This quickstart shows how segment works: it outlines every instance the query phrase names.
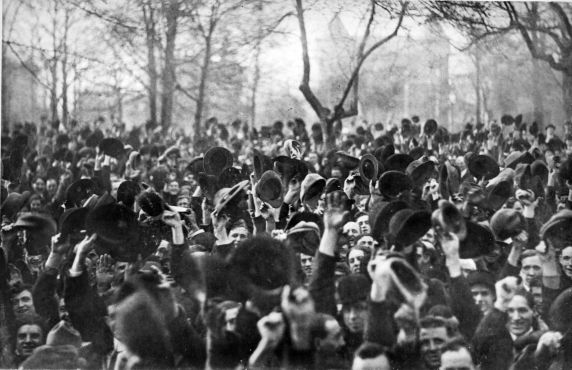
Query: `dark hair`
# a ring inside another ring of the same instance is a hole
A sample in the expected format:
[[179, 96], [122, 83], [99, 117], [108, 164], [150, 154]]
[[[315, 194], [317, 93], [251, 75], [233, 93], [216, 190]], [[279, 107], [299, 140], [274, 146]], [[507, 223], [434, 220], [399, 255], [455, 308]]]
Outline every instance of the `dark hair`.
[[539, 254], [536, 250], [532, 249], [528, 249], [524, 251], [519, 258], [519, 265], [522, 265], [522, 261], [527, 258], [538, 256], [539, 256]]
[[385, 350], [380, 344], [372, 342], [364, 342], [355, 352], [355, 356], [353, 357], [358, 357], [362, 359], [370, 359], [378, 357], [381, 355], [385, 355]]
[[10, 291], [11, 297], [15, 297], [14, 296], [19, 294], [26, 290], [32, 293], [32, 289], [33, 289], [32, 285], [22, 283], [18, 282], [11, 287]]

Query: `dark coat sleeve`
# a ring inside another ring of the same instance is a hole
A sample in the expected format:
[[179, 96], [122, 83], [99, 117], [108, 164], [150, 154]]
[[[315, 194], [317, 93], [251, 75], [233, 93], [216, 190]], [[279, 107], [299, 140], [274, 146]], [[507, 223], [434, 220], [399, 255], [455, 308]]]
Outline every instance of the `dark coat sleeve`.
[[505, 326], [507, 321], [507, 314], [494, 308], [490, 313], [486, 315], [480, 323], [473, 338], [473, 345], [476, 362], [480, 367], [481, 370], [492, 370], [509, 369], [513, 360], [513, 343], [509, 333]]
[[59, 320], [59, 305], [56, 296], [57, 282], [58, 270], [52, 268], [48, 268], [40, 274], [33, 288], [32, 293], [33, 300], [35, 311], [41, 316], [48, 321], [49, 327], [53, 327]]
[[461, 276], [455, 278], [451, 278], [450, 285], [451, 307], [455, 316], [459, 321], [459, 329], [460, 331], [466, 339], [472, 338], [479, 323], [482, 317], [479, 307], [475, 304], [465, 277], [461, 275]]
[[393, 307], [386, 302], [377, 302], [369, 301], [366, 325], [364, 336], [364, 341], [377, 343], [387, 348], [391, 348], [395, 345], [397, 329], [393, 316], [397, 307]]
[[335, 268], [336, 264], [335, 257], [326, 255], [317, 251], [314, 263], [309, 289], [311, 295], [314, 300], [316, 312], [319, 312], [329, 314], [335, 317], [337, 313], [337, 308], [335, 298]]

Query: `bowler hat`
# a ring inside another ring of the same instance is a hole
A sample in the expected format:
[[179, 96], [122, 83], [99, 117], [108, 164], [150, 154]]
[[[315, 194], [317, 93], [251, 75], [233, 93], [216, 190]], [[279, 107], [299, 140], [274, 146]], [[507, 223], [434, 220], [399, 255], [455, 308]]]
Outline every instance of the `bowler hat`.
[[[246, 190], [250, 183], [248, 180], [245, 180], [240, 182], [231, 188], [225, 188], [221, 189], [215, 194], [214, 199], [215, 208], [214, 213], [219, 215], [226, 208], [231, 208], [237, 206], [240, 200], [240, 196]], [[229, 210], [232, 212], [233, 210]]]
[[97, 185], [93, 180], [89, 179], [81, 179], [76, 181], [69, 186], [66, 191], [66, 205], [69, 207], [83, 206], [80, 203], [88, 198], [92, 195], [96, 193], [97, 189]]
[[371, 286], [370, 281], [362, 274], [352, 274], [339, 279], [337, 291], [343, 306], [350, 305], [354, 303], [367, 300]]
[[60, 217], [59, 222], [59, 228], [61, 236], [64, 239], [69, 235], [73, 234], [85, 229], [85, 223], [86, 219], [89, 209], [84, 207], [74, 207], [76, 208], [66, 209]]
[[390, 143], [383, 146], [381, 146], [374, 151], [374, 156], [378, 159], [380, 163], [384, 163], [388, 157], [389, 158], [391, 155], [395, 154], [395, 149], [394, 145]]
[[189, 163], [186, 167], [186, 170], [195, 176], [196, 176], [200, 175], [198, 174], [205, 171], [204, 168], [204, 158], [202, 157], [194, 157]]
[[365, 154], [360, 158], [359, 171], [361, 176], [365, 179], [369, 181], [376, 180], [381, 172], [381, 165], [378, 160], [374, 155], [370, 154]]
[[404, 172], [409, 164], [414, 160], [410, 155], [401, 153], [395, 153], [387, 158], [387, 159], [384, 163], [385, 170], [394, 170]]
[[26, 191], [21, 194], [14, 192], [8, 194], [3, 202], [1, 207], [2, 215], [10, 219], [13, 219], [27, 202], [31, 195], [31, 191]]
[[223, 188], [228, 187], [232, 187], [241, 181], [246, 180], [243, 175], [240, 168], [233, 167], [225, 168], [219, 176], [219, 185]]
[[102, 131], [98, 129], [97, 128], [94, 132], [89, 135], [86, 139], [86, 146], [94, 148], [99, 146], [100, 142], [104, 139], [104, 136]]
[[324, 191], [325, 194], [328, 194], [332, 192], [342, 190], [342, 184], [340, 180], [336, 178], [328, 178], [326, 181], [326, 185]]
[[133, 206], [138, 195], [144, 190], [142, 185], [135, 181], [129, 180], [121, 182], [117, 190], [117, 201], [121, 203], [130, 208]]
[[198, 176], [198, 182], [199, 186], [203, 192], [204, 196], [208, 199], [212, 201], [216, 192], [220, 189], [220, 185], [219, 185], [217, 176], [211, 175], [201, 172]]
[[506, 114], [501, 117], [501, 123], [506, 126], [512, 125], [513, 124], [515, 120], [514, 120], [513, 116]]
[[284, 193], [283, 188], [280, 177], [275, 171], [269, 170], [262, 174], [258, 182], [255, 187], [255, 192], [258, 197], [264, 202], [270, 204], [272, 207], [277, 208], [281, 206], [283, 202]]
[[318, 225], [314, 222], [305, 221], [301, 221], [287, 230], [287, 244], [297, 253], [302, 253], [306, 255], [314, 256], [319, 246], [321, 233]]
[[492, 217], [490, 223], [491, 228], [497, 240], [503, 241], [509, 238], [512, 238], [520, 234], [526, 227], [526, 223], [524, 217], [521, 212], [513, 209], [504, 208], [497, 211]]
[[401, 247], [405, 247], [414, 243], [427, 233], [427, 231], [432, 227], [431, 219], [431, 215], [429, 212], [421, 210], [403, 209], [393, 215], [389, 223], [389, 234], [393, 243]]
[[303, 161], [296, 159], [290, 158], [286, 156], [279, 156], [274, 159], [274, 170], [281, 175], [282, 180], [285, 187], [287, 187], [290, 181], [295, 178], [301, 182], [308, 172], [308, 168]]
[[157, 193], [153, 191], [146, 191], [137, 196], [137, 203], [141, 210], [151, 217], [156, 217], [162, 214], [167, 207], [162, 197]]
[[416, 160], [415, 160], [408, 165], [406, 169], [406, 174], [411, 177], [414, 185], [419, 187], [423, 185], [431, 176], [435, 171], [435, 163], [431, 161], [426, 157], [422, 157]]
[[492, 179], [498, 175], [500, 171], [499, 167], [496, 161], [489, 155], [482, 154], [480, 155], [475, 155], [471, 156], [468, 162], [468, 167], [469, 171], [473, 176], [479, 180], [484, 178], [486, 180]]
[[255, 176], [256, 179], [260, 179], [263, 174], [267, 171], [273, 169], [273, 164], [271, 158], [265, 155], [260, 151], [256, 149], [253, 149], [253, 164]]
[[469, 287], [476, 285], [482, 285], [488, 287], [494, 295], [495, 289], [495, 278], [490, 272], [486, 271], [472, 271], [467, 276], [467, 283]]
[[336, 152], [337, 157], [336, 162], [342, 167], [348, 170], [352, 170], [358, 168], [360, 164], [360, 162], [359, 158], [350, 155], [341, 151]]
[[434, 134], [437, 130], [438, 126], [437, 122], [433, 119], [430, 119], [426, 121], [424, 127], [424, 133], [429, 136]]
[[408, 176], [402, 172], [393, 170], [394, 171], [387, 171], [382, 174], [378, 182], [378, 187], [381, 193], [385, 196], [389, 198], [393, 198], [397, 197], [401, 193], [413, 189], [413, 185], [412, 181], [409, 176]]
[[56, 234], [57, 230], [56, 222], [50, 217], [42, 214], [32, 213], [22, 213], [13, 225], [14, 228], [20, 228], [28, 230], [35, 233], [50, 237]]
[[557, 249], [561, 249], [571, 245], [572, 237], [572, 210], [564, 209], [553, 215], [540, 229], [540, 236], [546, 243]]
[[492, 186], [486, 187], [486, 201], [487, 207], [491, 210], [496, 211], [501, 208], [512, 195], [513, 193], [513, 184], [508, 181], [501, 181], [496, 184]]
[[233, 160], [232, 153], [228, 149], [221, 147], [213, 147], [206, 152], [204, 156], [204, 169], [207, 174], [212, 175], [219, 176], [223, 170], [233, 165]]
[[317, 174], [308, 174], [303, 180], [301, 185], [300, 198], [303, 202], [307, 200], [312, 199], [320, 195], [324, 191], [326, 184], [326, 180], [321, 176]]
[[100, 151], [107, 155], [111, 157], [117, 158], [121, 156], [121, 155], [125, 153], [124, 145], [119, 139], [115, 138], [104, 138], [99, 144]]
[[384, 237], [387, 233], [389, 228], [389, 224], [392, 217], [397, 212], [408, 208], [407, 202], [401, 201], [397, 201], [387, 202], [377, 198], [371, 206], [369, 213], [369, 221], [371, 228], [372, 236], [378, 241], [383, 241]]
[[487, 228], [476, 223], [470, 221], [466, 223], [467, 235], [465, 239], [460, 242], [460, 250], [459, 248], [460, 257], [464, 259], [469, 258], [477, 258], [477, 257], [489, 254], [493, 251], [495, 244], [495, 240], [492, 232]]

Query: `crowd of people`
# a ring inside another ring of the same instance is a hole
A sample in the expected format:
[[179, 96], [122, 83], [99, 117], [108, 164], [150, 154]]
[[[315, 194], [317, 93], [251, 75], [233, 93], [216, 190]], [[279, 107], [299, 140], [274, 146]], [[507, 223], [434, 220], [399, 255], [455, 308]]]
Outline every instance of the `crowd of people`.
[[0, 280], [0, 368], [45, 369], [75, 369], [240, 368], [488, 370], [511, 369], [572, 369], [572, 122], [544, 127], [506, 114], [497, 122], [469, 124], [452, 133], [432, 119], [406, 118], [397, 124], [336, 123], [326, 141], [320, 123], [309, 126], [301, 119], [254, 129], [239, 120], [224, 125], [211, 117], [193, 140], [177, 129], [167, 129], [150, 123], [127, 130], [124, 125], [104, 122], [35, 125], [30, 123], [2, 127], [2, 156]]

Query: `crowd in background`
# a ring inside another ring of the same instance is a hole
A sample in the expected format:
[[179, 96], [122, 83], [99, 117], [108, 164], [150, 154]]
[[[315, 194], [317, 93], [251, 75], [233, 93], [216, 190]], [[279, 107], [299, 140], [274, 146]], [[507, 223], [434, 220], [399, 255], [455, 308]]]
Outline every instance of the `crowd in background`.
[[504, 114], [497, 122], [469, 124], [452, 133], [432, 119], [406, 118], [396, 124], [336, 123], [326, 139], [321, 124], [308, 125], [301, 119], [254, 128], [239, 120], [226, 124], [210, 118], [192, 140], [182, 130], [163, 128], [150, 122], [131, 129], [99, 119], [93, 123], [16, 124], [2, 128], [2, 156], [0, 280], [0, 368], [47, 369], [265, 368], [376, 369], [572, 369], [572, 122], [543, 126]]

